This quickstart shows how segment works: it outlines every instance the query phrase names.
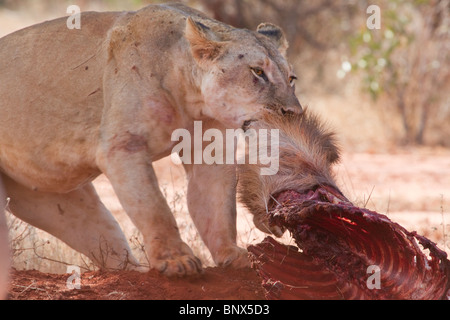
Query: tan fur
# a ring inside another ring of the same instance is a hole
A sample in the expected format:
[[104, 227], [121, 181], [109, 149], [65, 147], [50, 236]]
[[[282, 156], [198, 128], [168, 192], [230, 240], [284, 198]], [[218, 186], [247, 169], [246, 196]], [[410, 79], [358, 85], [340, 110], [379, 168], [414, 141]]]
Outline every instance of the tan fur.
[[269, 204], [274, 201], [272, 196], [282, 191], [289, 190], [294, 190], [300, 193], [310, 190], [314, 187], [325, 183], [330, 185], [335, 186], [334, 180], [331, 168], [332, 164], [339, 160], [339, 152], [333, 135], [316, 116], [305, 110], [303, 114], [288, 114], [284, 116], [267, 113], [262, 120], [252, 123], [250, 128], [257, 129], [279, 129], [279, 172], [274, 175], [260, 175], [260, 165], [252, 165], [248, 164], [239, 166], [239, 198], [254, 215], [255, 225], [264, 232], [271, 232], [279, 236], [283, 233], [278, 228], [270, 229], [267, 225], [267, 213]]
[[[117, 223], [100, 201], [90, 181], [103, 172], [109, 179], [124, 209], [143, 234], [151, 266], [169, 275], [193, 274], [201, 271], [200, 262], [180, 237], [175, 220], [159, 188], [151, 162], [169, 155], [172, 149], [171, 133], [177, 128], [192, 130], [193, 120], [214, 121], [219, 128], [239, 128], [248, 120], [258, 119], [261, 110], [267, 108], [300, 111], [301, 107], [289, 82], [292, 70], [278, 49], [286, 50], [286, 43], [272, 37], [273, 33], [261, 33], [238, 29], [208, 18], [199, 12], [179, 4], [148, 6], [136, 12], [110, 13], [81, 13], [81, 30], [68, 30], [65, 17], [27, 28], [0, 39], [0, 167], [7, 193], [11, 199], [10, 208], [15, 215], [55, 235], [105, 268], [124, 268], [137, 264]], [[189, 206], [191, 214], [216, 263], [238, 267], [249, 264], [244, 250], [236, 246], [235, 205], [235, 176], [227, 166], [211, 167], [200, 165], [186, 167], [190, 187]], [[254, 76], [251, 67], [263, 68], [268, 81]], [[99, 244], [104, 238], [108, 243], [108, 254], [101, 253]]]

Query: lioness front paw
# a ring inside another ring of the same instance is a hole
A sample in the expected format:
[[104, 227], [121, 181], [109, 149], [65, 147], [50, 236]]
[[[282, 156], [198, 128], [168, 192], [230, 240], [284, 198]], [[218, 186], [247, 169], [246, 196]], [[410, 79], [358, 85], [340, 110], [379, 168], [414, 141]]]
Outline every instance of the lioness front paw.
[[236, 246], [231, 246], [221, 250], [217, 257], [216, 262], [217, 265], [223, 267], [241, 268], [250, 267], [250, 261], [247, 250]]
[[149, 261], [152, 268], [157, 270], [163, 274], [170, 277], [175, 276], [182, 276], [198, 274], [203, 272], [201, 260], [195, 256], [189, 246], [182, 242], [178, 249], [174, 248], [163, 250], [160, 248], [152, 253]]

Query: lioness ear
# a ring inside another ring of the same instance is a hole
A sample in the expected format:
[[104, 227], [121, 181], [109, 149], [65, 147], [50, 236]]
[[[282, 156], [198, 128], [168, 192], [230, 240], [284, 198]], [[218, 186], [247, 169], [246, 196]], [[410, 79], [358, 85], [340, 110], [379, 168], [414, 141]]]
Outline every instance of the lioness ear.
[[219, 41], [216, 41], [216, 38], [213, 32], [206, 26], [199, 22], [196, 22], [190, 17], [187, 18], [186, 26], [185, 35], [191, 46], [191, 50], [194, 57], [199, 63], [206, 62], [209, 60], [213, 60], [220, 55], [221, 51], [222, 45]]
[[273, 24], [269, 23], [261, 23], [257, 28], [257, 32], [262, 34], [272, 40], [277, 45], [278, 49], [283, 56], [285, 56], [288, 48], [289, 46], [288, 42], [282, 29], [279, 27]]

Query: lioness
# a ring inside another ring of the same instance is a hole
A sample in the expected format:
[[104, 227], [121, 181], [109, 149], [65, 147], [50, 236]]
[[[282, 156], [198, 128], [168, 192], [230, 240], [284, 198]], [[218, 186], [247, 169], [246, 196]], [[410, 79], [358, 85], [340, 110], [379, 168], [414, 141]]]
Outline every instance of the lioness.
[[[169, 155], [172, 149], [171, 133], [177, 128], [192, 130], [194, 120], [205, 120], [205, 127], [238, 128], [257, 118], [262, 108], [282, 113], [302, 111], [294, 90], [295, 76], [285, 57], [287, 42], [280, 28], [269, 23], [261, 24], [256, 32], [235, 28], [211, 19], [199, 12], [180, 4], [148, 6], [136, 12], [110, 13], [81, 13], [81, 29], [67, 29], [65, 17], [30, 27], [0, 39], [0, 169], [7, 195], [11, 198], [9, 209], [19, 218], [58, 237], [76, 250], [88, 256], [100, 267], [113, 269], [136, 266], [136, 261], [118, 224], [101, 202], [91, 182], [102, 172], [108, 177], [124, 209], [142, 233], [151, 266], [168, 275], [187, 275], [201, 272], [201, 263], [181, 239], [175, 220], [159, 188], [152, 162]], [[246, 251], [236, 245], [235, 175], [231, 166], [184, 165], [189, 179], [188, 204], [190, 213], [216, 264], [240, 267], [248, 265]]]

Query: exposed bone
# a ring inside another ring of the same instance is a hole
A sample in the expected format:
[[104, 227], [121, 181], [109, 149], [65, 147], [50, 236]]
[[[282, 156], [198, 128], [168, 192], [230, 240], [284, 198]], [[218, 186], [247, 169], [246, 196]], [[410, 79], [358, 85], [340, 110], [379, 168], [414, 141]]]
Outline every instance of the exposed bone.
[[[356, 207], [349, 203], [335, 204], [316, 200], [298, 201], [293, 200], [289, 205], [277, 205], [271, 212], [271, 223], [288, 229], [291, 233], [302, 252], [302, 254], [269, 238], [259, 245], [249, 247], [255, 266], [261, 275], [268, 298], [284, 299], [288, 298], [305, 299], [447, 299], [450, 286], [450, 263], [445, 252], [437, 248], [436, 244], [424, 237], [408, 231], [398, 224], [391, 221], [385, 216], [369, 210]], [[367, 282], [371, 275], [368, 271], [369, 266], [378, 266], [380, 285], [379, 289], [368, 286]], [[277, 283], [276, 287], [271, 288], [270, 283]]]

